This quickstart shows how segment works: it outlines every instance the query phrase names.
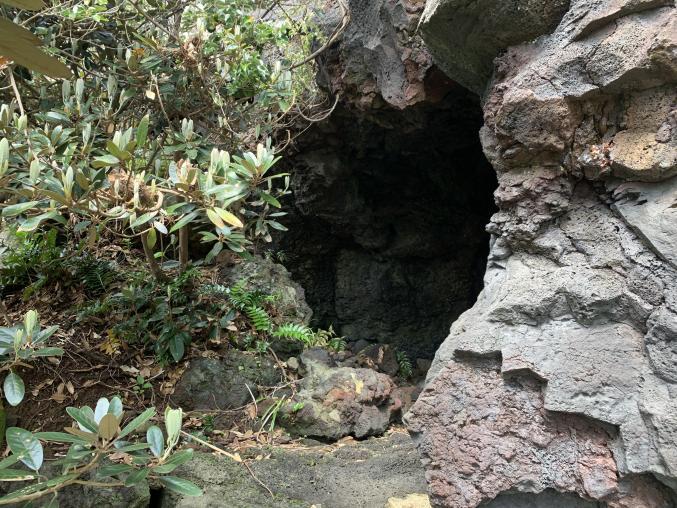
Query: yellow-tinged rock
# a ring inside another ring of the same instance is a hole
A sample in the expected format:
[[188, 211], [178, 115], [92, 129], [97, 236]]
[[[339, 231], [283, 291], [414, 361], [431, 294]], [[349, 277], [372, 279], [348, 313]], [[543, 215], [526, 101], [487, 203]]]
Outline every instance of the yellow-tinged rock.
[[432, 508], [427, 494], [414, 493], [416, 494], [410, 494], [403, 498], [397, 498], [393, 497], [388, 499], [386, 506], [386, 508]]

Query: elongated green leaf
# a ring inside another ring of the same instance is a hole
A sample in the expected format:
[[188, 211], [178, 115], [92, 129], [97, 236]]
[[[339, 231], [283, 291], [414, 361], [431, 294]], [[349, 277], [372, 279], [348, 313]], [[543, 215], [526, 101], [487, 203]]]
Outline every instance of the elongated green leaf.
[[90, 432], [88, 432], [76, 427], [67, 427], [63, 429], [68, 433], [78, 437], [83, 440], [90, 443], [95, 443], [98, 438], [97, 434]]
[[128, 152], [119, 148], [114, 142], [109, 140], [106, 144], [106, 149], [116, 158], [122, 161], [128, 160], [133, 155]]
[[150, 469], [144, 468], [130, 474], [125, 480], [124, 485], [128, 487], [135, 485], [146, 479], [150, 473]]
[[40, 432], [34, 434], [36, 438], [44, 441], [55, 442], [67, 443], [80, 444], [85, 444], [88, 442], [85, 439], [77, 436], [66, 433], [58, 432]]
[[156, 426], [152, 426], [148, 428], [146, 436], [151, 451], [155, 456], [159, 458], [163, 454], [164, 450], [164, 437], [160, 428]]
[[114, 464], [110, 465], [104, 466], [97, 470], [97, 476], [102, 477], [106, 477], [115, 476], [120, 474], [129, 472], [134, 470], [133, 466], [126, 464]]
[[12, 453], [21, 456], [20, 460], [28, 467], [34, 471], [38, 471], [42, 465], [43, 461], [43, 448], [39, 440], [28, 431], [17, 427], [9, 427], [6, 432], [6, 437], [7, 443]]
[[141, 120], [137, 129], [136, 138], [137, 146], [142, 148], [145, 144], [147, 137], [149, 126], [149, 116], [147, 113]]
[[16, 455], [11, 455], [0, 461], [0, 469], [2, 469], [12, 465], [20, 461], [20, 456]]
[[14, 372], [10, 372], [5, 379], [3, 384], [3, 388], [6, 400], [13, 406], [17, 406], [23, 399], [25, 394], [25, 386], [21, 377]]
[[0, 480], [29, 480], [37, 478], [35, 475], [25, 470], [15, 469], [0, 469]]
[[168, 405], [165, 410], [165, 425], [167, 432], [167, 441], [168, 447], [174, 446], [178, 441], [182, 425], [182, 409], [171, 409]]
[[94, 412], [94, 421], [99, 424], [104, 415], [108, 413], [110, 403], [107, 398], [100, 398], [97, 402]]
[[52, 347], [44, 348], [36, 350], [32, 352], [32, 356], [39, 357], [61, 356], [64, 354], [64, 350], [62, 348]]
[[161, 233], [166, 235], [167, 233], [168, 235], [168, 231], [165, 225], [162, 223], [158, 221], [155, 221], [153, 224], [154, 228]]
[[240, 228], [244, 227], [244, 225], [240, 219], [232, 213], [228, 211], [218, 207], [214, 207], [214, 209], [221, 219], [232, 226]]
[[87, 414], [83, 411], [84, 408], [80, 409], [73, 407], [67, 407], [66, 411], [79, 425], [82, 429], [96, 434], [98, 431], [98, 426], [94, 420], [93, 413], [91, 416]]
[[273, 196], [265, 192], [261, 192], [260, 196], [262, 200], [273, 206], [277, 208], [281, 208], [282, 206], [280, 202]]
[[170, 476], [160, 477], [160, 481], [164, 486], [173, 491], [184, 495], [194, 497], [203, 495], [201, 489], [193, 483], [187, 480], [181, 478]]
[[[71, 70], [57, 59], [50, 56], [39, 49], [41, 42], [38, 38], [29, 31], [19, 26], [4, 18], [0, 18], [0, 55], [4, 56], [28, 68], [45, 74], [54, 77], [67, 78], [71, 77]], [[25, 0], [10, 0], [16, 2], [22, 2]]]
[[120, 397], [114, 396], [110, 401], [108, 412], [114, 415], [119, 418], [123, 412], [123, 406]]
[[267, 220], [268, 224], [275, 229], [281, 231], [288, 231], [288, 228], [276, 221], [272, 220]]
[[107, 412], [101, 419], [99, 423], [98, 434], [104, 439], [109, 441], [115, 437], [118, 431], [118, 421], [117, 417], [113, 414]]
[[77, 477], [77, 473], [68, 474], [60, 476], [41, 483], [33, 484], [15, 491], [0, 498], [4, 505], [7, 501], [14, 500], [23, 496], [45, 490], [59, 485]]
[[140, 216], [130, 224], [132, 228], [136, 228], [148, 222], [155, 217], [158, 213], [157, 211], [152, 211], [154, 212], [149, 212], [145, 213]]
[[125, 426], [122, 430], [119, 435], [120, 438], [124, 437], [134, 431], [142, 425], [153, 417], [156, 413], [155, 408], [148, 408], [140, 414]]
[[51, 326], [44, 329], [39, 333], [37, 337], [34, 337], [33, 342], [34, 345], [39, 344], [44, 342], [54, 334], [58, 330], [58, 326]]
[[24, 329], [27, 334], [32, 336], [37, 330], [36, 329], [38, 326], [39, 320], [39, 316], [37, 312], [33, 308], [25, 314], [24, 321]]
[[169, 346], [170, 352], [174, 361], [178, 362], [184, 355], [185, 351], [185, 347], [183, 337], [180, 335], [174, 335], [169, 342]]
[[39, 227], [42, 222], [52, 219], [56, 219], [61, 216], [55, 211], [49, 211], [39, 215], [30, 217], [23, 221], [17, 231], [25, 232], [29, 232], [33, 231]]
[[[144, 450], [149, 448], [149, 445], [146, 443], [136, 443], [138, 444], [134, 444], [116, 447], [116, 450], [120, 452], [130, 452]], [[116, 446], [117, 444], [118, 443], [116, 440]]]
[[225, 223], [224, 222], [216, 211], [212, 209], [207, 209], [206, 212], [207, 215], [210, 220], [216, 227], [220, 229], [225, 227]]
[[108, 154], [107, 155], [96, 157], [92, 163], [93, 168], [99, 168], [113, 166], [119, 164], [120, 160], [116, 157], [112, 155]]
[[[191, 211], [195, 208], [195, 205], [191, 203], [179, 202], [181, 203], [176, 203], [167, 207], [165, 210], [166, 214], [171, 216], [172, 215], [184, 213]], [[181, 209], [186, 208], [186, 211]]]
[[171, 472], [179, 466], [189, 461], [193, 458], [194, 454], [193, 449], [186, 449], [177, 452], [172, 455], [166, 460], [164, 464], [157, 466], [153, 468], [153, 472], [157, 474], [166, 474]]
[[184, 216], [178, 221], [174, 224], [170, 230], [170, 233], [175, 231], [181, 228], [189, 223], [198, 216], [198, 212], [191, 212]]
[[37, 201], [30, 201], [7, 206], [2, 209], [2, 216], [9, 217], [18, 215], [34, 207], [40, 202]]

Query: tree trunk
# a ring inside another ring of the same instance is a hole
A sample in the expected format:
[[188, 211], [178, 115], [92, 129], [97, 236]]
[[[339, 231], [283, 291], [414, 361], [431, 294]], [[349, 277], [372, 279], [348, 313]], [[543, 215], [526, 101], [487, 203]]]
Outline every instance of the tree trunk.
[[189, 238], [189, 226], [187, 225], [179, 229], [179, 259], [180, 273], [184, 273], [188, 265], [189, 259], [188, 260], [189, 252], [188, 246]]
[[162, 281], [164, 277], [162, 270], [154, 256], [153, 250], [150, 247], [148, 243], [148, 233], [141, 233], [141, 240], [144, 252], [146, 258], [151, 272], [157, 281]]

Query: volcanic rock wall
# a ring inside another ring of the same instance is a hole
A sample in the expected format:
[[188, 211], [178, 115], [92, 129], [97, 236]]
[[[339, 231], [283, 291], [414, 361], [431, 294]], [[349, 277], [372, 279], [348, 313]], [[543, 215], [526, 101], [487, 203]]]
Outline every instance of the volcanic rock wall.
[[421, 29], [436, 62], [449, 76], [482, 95], [485, 122], [480, 133], [484, 151], [498, 174], [499, 188], [494, 195], [499, 209], [488, 226], [492, 238], [484, 289], [475, 305], [453, 324], [449, 337], [437, 353], [425, 390], [407, 418], [425, 462], [433, 503], [454, 508], [526, 506], [592, 506], [661, 508], [674, 506], [677, 483], [677, 115], [675, 108], [677, 76], [677, 19], [674, 2], [655, 0], [573, 0], [569, 3], [540, 0], [428, 0]]
[[[385, 342], [408, 354], [411, 361], [431, 358], [447, 334], [451, 323], [474, 303], [481, 288], [489, 241], [485, 226], [494, 210], [492, 194], [497, 185], [495, 174], [482, 151], [477, 133], [483, 122], [479, 97], [448, 79], [435, 67], [421, 40], [414, 34], [424, 3], [355, 0], [350, 2], [352, 19], [339, 45], [323, 55], [321, 83], [341, 99], [330, 118], [314, 126], [296, 141], [297, 154], [291, 158], [294, 208], [286, 223], [291, 231], [282, 236], [280, 249], [288, 254], [284, 263], [303, 286], [313, 311], [314, 326], [330, 326], [360, 347], [366, 341]], [[339, 21], [338, 11], [329, 9], [324, 21], [329, 33]]]
[[[487, 226], [491, 239], [483, 290], [474, 306], [455, 321], [430, 370], [426, 388], [407, 418], [425, 464], [433, 504], [446, 507], [539, 508], [562, 507], [660, 508], [677, 506], [677, 98], [677, 18], [674, 0], [427, 0], [348, 0], [353, 18], [338, 47], [326, 54], [320, 82], [343, 99], [334, 136], [345, 141], [334, 154], [358, 143], [347, 134], [356, 111], [376, 125], [398, 126], [391, 110], [402, 110], [405, 119], [419, 108], [429, 111], [430, 136], [415, 136], [414, 142], [457, 143], [458, 116], [433, 112], [436, 107], [469, 105], [458, 86], [445, 81], [440, 72], [480, 96], [484, 119], [479, 135], [484, 153], [499, 177], [494, 196], [498, 209]], [[367, 217], [360, 243], [378, 239], [369, 217], [387, 222], [386, 208]], [[399, 149], [362, 130], [355, 128], [388, 154]], [[325, 16], [330, 27], [338, 11], [330, 1]], [[467, 187], [450, 186], [449, 203]], [[335, 181], [353, 185], [355, 171]], [[454, 235], [454, 228], [439, 228], [435, 236]]]

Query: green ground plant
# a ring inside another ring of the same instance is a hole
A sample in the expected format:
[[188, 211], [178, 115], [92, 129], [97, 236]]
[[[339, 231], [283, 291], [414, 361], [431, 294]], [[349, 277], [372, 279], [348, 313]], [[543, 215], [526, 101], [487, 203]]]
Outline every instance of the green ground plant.
[[[58, 329], [55, 325], [43, 329], [40, 323], [38, 312], [31, 310], [26, 313], [22, 324], [0, 328], [0, 369], [9, 373], [4, 377], [3, 388], [4, 398], [10, 405], [15, 406], [22, 402], [25, 396], [25, 384], [18, 371], [18, 367], [24, 367], [33, 360], [40, 357], [61, 356], [64, 352], [62, 348], [48, 346], [47, 342]], [[2, 426], [4, 429], [4, 412], [1, 417], [3, 421]]]
[[[87, 406], [79, 408], [71, 407], [65, 409], [78, 426], [66, 427], [63, 432], [43, 432], [33, 433], [17, 427], [9, 427], [6, 432], [6, 438], [11, 454], [0, 462], [0, 481], [28, 483], [0, 498], [0, 505], [16, 505], [49, 496], [56, 498], [59, 490], [75, 484], [109, 488], [114, 487], [130, 487], [147, 480], [155, 479], [168, 489], [189, 496], [201, 496], [201, 490], [190, 481], [170, 475], [176, 468], [192, 459], [193, 449], [177, 450], [182, 430], [182, 410], [167, 408], [164, 414], [165, 433], [156, 424], [147, 428], [144, 439], [139, 438], [135, 432], [155, 416], [156, 408], [149, 408], [125, 424], [122, 401], [117, 397], [111, 399], [101, 398], [94, 409]], [[63, 443], [71, 445], [65, 456], [51, 464], [62, 467], [60, 472], [50, 474], [51, 478], [43, 474], [44, 452], [43, 443]], [[25, 466], [20, 470], [17, 465]]]

